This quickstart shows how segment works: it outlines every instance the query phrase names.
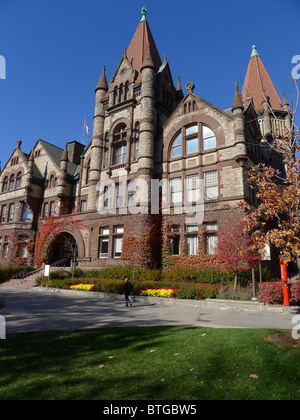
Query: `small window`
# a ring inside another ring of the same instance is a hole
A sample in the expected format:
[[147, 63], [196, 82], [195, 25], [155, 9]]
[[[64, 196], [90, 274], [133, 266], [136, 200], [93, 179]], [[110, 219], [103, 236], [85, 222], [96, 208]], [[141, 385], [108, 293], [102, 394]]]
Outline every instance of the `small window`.
[[171, 158], [178, 157], [182, 155], [182, 138], [181, 134], [179, 134], [174, 141], [172, 147], [171, 154]]
[[44, 217], [48, 217], [49, 211], [49, 203], [47, 202], [45, 203], [44, 204], [43, 217], [46, 218]]
[[1, 223], [5, 223], [6, 221], [7, 205], [3, 205], [2, 207], [1, 214]]
[[104, 258], [108, 258], [109, 237], [109, 228], [107, 227], [105, 227], [100, 229], [100, 235], [101, 235], [99, 239], [99, 257], [100, 259]]
[[213, 255], [216, 253], [216, 249], [218, 241], [217, 233], [218, 227], [218, 225], [213, 223], [209, 223], [211, 224], [206, 224], [205, 229], [206, 227], [205, 242], [206, 254]]
[[186, 135], [189, 136], [187, 135], [197, 134], [198, 132], [198, 125], [192, 125], [194, 126], [187, 127], [186, 130]]
[[50, 208], [49, 217], [54, 217], [55, 213], [55, 202], [51, 201], [53, 202], [50, 202]]
[[22, 177], [22, 173], [20, 172], [18, 172], [16, 180], [16, 188], [20, 188], [21, 186]]
[[186, 154], [189, 154], [198, 153], [198, 137], [194, 137], [196, 138], [187, 139], [186, 142]]
[[115, 149], [114, 154], [115, 152], [114, 159], [114, 165], [118, 165], [121, 164], [126, 163], [127, 159], [127, 144], [124, 144], [118, 147], [115, 147]]
[[121, 257], [122, 249], [122, 245], [123, 237], [116, 237], [118, 236], [114, 237], [114, 258], [119, 258]]
[[9, 189], [11, 190], [15, 189], [15, 176], [13, 173], [10, 178], [9, 185]]
[[87, 210], [87, 202], [86, 200], [82, 200], [81, 203], [81, 213], [86, 212]]
[[204, 173], [204, 177], [205, 195], [205, 199], [208, 200], [214, 199], [218, 198], [218, 172], [216, 171], [212, 171]]
[[170, 180], [170, 186], [171, 200], [171, 204], [182, 203], [182, 179], [183, 178], [179, 177]]
[[3, 192], [7, 192], [8, 190], [9, 181], [8, 183], [8, 177], [6, 176], [3, 181], [2, 193]]
[[216, 148], [216, 138], [213, 132], [207, 127], [203, 126], [203, 146], [204, 150], [208, 150], [211, 149]]
[[91, 159], [89, 159], [86, 169], [86, 178], [85, 183], [88, 184], [89, 184], [90, 176], [90, 171]]
[[49, 183], [49, 188], [53, 188], [55, 185], [55, 179], [54, 175], [51, 175]]
[[199, 176], [200, 175], [196, 174], [195, 175], [191, 175], [186, 177], [186, 188], [185, 197], [188, 203], [198, 203], [200, 199], [200, 181]]
[[10, 204], [9, 208], [8, 221], [8, 222], [12, 222], [14, 219], [14, 210], [15, 206], [14, 203]]
[[23, 204], [22, 217], [22, 221], [25, 222], [31, 222], [32, 220], [32, 213], [28, 204], [26, 203]]
[[180, 253], [180, 227], [177, 225], [175, 225], [171, 227], [171, 231], [172, 235], [170, 238], [170, 254], [173, 255], [179, 255]]

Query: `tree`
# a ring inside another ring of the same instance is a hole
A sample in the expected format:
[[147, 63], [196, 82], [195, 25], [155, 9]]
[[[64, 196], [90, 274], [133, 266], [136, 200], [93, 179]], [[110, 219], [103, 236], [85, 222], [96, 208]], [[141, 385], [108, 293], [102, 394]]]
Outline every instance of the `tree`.
[[[274, 157], [275, 165], [268, 163], [255, 165], [249, 169], [249, 181], [251, 188], [256, 191], [256, 198], [258, 202], [256, 206], [242, 202], [241, 206], [246, 212], [245, 221], [253, 239], [262, 250], [267, 245], [274, 245], [284, 257], [286, 263], [290, 262], [300, 257], [300, 175], [299, 171], [300, 165], [300, 146], [299, 129], [295, 126], [294, 113], [287, 108], [287, 115], [288, 123], [286, 123], [284, 136], [274, 135], [274, 134], [264, 138], [264, 145]], [[286, 98], [284, 94], [284, 101], [287, 106]]]
[[243, 213], [241, 212], [237, 215], [232, 212], [225, 225], [219, 229], [218, 236], [218, 243], [216, 249], [216, 257], [219, 264], [225, 271], [231, 272], [235, 274], [234, 291], [236, 291], [239, 270], [248, 270], [258, 265], [259, 259], [259, 254], [256, 245], [247, 231], [247, 225], [244, 219]]

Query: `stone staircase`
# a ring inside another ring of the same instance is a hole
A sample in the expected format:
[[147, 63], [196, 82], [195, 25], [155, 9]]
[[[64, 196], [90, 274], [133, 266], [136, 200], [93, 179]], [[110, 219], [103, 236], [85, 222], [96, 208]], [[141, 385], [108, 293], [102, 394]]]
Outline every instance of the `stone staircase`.
[[[36, 279], [41, 276], [43, 275], [44, 269], [45, 268], [41, 268], [31, 272], [23, 273], [22, 272], [16, 275], [7, 281], [1, 284], [0, 283], [0, 288], [10, 288], [25, 289], [29, 289], [35, 286], [36, 284]], [[65, 259], [58, 261], [57, 262], [50, 265], [50, 272], [61, 268], [69, 269], [65, 266]]]
[[36, 282], [36, 279], [42, 275], [43, 273], [43, 268], [27, 273], [27, 275], [26, 276], [22, 276], [22, 278], [12, 278], [4, 283], [0, 284], [0, 288], [13, 288], [24, 289], [28, 289], [35, 286]]

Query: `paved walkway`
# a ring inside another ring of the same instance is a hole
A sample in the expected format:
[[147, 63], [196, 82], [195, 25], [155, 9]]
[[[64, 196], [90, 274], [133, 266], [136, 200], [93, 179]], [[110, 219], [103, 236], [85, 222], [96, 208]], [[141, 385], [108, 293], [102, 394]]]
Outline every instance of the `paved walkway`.
[[181, 325], [216, 328], [262, 328], [293, 329], [292, 321], [294, 314], [267, 313], [263, 312], [257, 313], [226, 311], [203, 307], [195, 308], [174, 305], [170, 306], [152, 303], [135, 303], [132, 308], [125, 308], [124, 302], [103, 300], [93, 296], [82, 296], [54, 293], [49, 293], [42, 291], [1, 288], [0, 293], [0, 300], [4, 301], [5, 307], [0, 311], [0, 315], [5, 317], [6, 325], [6, 334], [22, 332], [49, 330], [72, 330], [92, 328], [140, 326], [177, 326]]

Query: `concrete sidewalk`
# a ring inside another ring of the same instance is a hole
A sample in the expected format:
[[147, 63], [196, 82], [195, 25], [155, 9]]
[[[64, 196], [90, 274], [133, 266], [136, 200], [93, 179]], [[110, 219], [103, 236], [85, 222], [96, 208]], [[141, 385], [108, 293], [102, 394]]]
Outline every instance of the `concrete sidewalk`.
[[0, 292], [0, 300], [4, 301], [5, 307], [0, 311], [0, 315], [5, 317], [7, 334], [23, 332], [54, 330], [73, 330], [89, 328], [142, 326], [176, 326], [180, 325], [215, 328], [270, 328], [291, 330], [295, 326], [292, 322], [295, 314], [289, 314], [266, 312], [242, 312], [231, 310], [223, 310], [204, 306], [193, 307], [178, 305], [167, 306], [163, 304], [136, 302], [132, 308], [125, 308], [124, 302], [115, 300], [105, 300], [93, 295], [88, 295], [61, 293], [51, 293], [46, 290], [34, 290], [6, 289], [2, 288]]

